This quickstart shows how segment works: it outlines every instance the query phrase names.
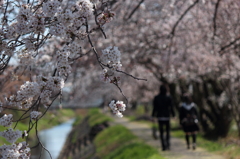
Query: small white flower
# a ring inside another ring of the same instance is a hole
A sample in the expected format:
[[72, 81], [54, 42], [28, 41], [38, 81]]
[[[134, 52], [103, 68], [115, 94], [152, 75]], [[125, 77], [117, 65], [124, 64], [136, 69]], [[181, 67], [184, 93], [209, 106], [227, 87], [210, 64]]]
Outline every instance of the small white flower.
[[38, 117], [39, 116], [41, 115], [41, 112], [36, 111], [32, 111], [30, 114], [31, 119], [36, 120]]
[[109, 105], [109, 106], [113, 112], [117, 117], [123, 117], [122, 112], [125, 111], [126, 105], [122, 102], [124, 101], [117, 101], [116, 104], [114, 100], [112, 100]]
[[121, 112], [117, 111], [116, 114], [116, 116], [122, 118], [123, 116]]
[[5, 127], [10, 127], [12, 123], [13, 117], [13, 115], [11, 114], [7, 114], [9, 115], [4, 114], [4, 116], [0, 118], [0, 125], [4, 126]]
[[107, 69], [103, 69], [103, 72], [106, 73], [107, 73]]

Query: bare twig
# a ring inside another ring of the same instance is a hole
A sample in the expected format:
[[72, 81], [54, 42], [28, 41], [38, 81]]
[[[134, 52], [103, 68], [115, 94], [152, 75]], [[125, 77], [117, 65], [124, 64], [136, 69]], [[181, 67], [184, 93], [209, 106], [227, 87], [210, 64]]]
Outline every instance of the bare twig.
[[103, 69], [103, 66], [101, 65], [100, 58], [92, 42], [89, 32], [88, 23], [87, 19], [86, 18], [86, 29], [88, 41], [90, 44], [94, 53], [96, 56], [98, 62], [101, 68]]
[[97, 18], [98, 16], [97, 11], [95, 7], [95, 4], [94, 6], [94, 12], [95, 18], [95, 22], [100, 30], [104, 36], [105, 39], [107, 39], [106, 35], [99, 23], [98, 24]]
[[236, 43], [236, 42], [240, 40], [240, 37], [239, 37], [235, 39], [228, 44], [222, 47], [221, 47], [219, 51], [222, 56], [224, 54], [222, 52], [226, 49], [230, 47]]
[[3, 106], [2, 108], [12, 110], [20, 111], [24, 111], [26, 110], [19, 109], [8, 107]]
[[212, 42], [213, 40], [212, 44], [213, 52], [215, 49], [215, 39], [217, 28], [216, 19], [217, 21], [217, 14], [219, 6], [219, 4], [221, 0], [218, 0], [215, 6], [215, 9], [213, 19], [213, 31]]
[[32, 104], [32, 105], [29, 109], [25, 111], [17, 121], [14, 127], [14, 129], [15, 129], [19, 121], [22, 120], [25, 115], [33, 108], [34, 108], [37, 103], [39, 103], [40, 99], [40, 95], [34, 104]]
[[[3, 24], [5, 20], [5, 22], [7, 22], [6, 13], [7, 13], [7, 9], [9, 4], [9, 0], [7, 0], [5, 9], [3, 19]], [[4, 23], [2, 26], [2, 30], [4, 25]]]
[[[37, 138], [42, 148], [47, 152], [48, 152], [49, 155], [51, 159], [52, 159], [51, 152], [50, 154], [49, 150], [47, 150], [41, 142], [38, 135], [38, 131], [37, 127], [38, 121], [37, 119], [35, 129]], [[41, 159], [41, 155], [40, 153], [40, 157]]]
[[126, 104], [127, 107], [128, 101], [127, 97], [123, 94], [123, 92], [120, 87], [119, 87], [117, 83], [113, 83], [119, 90], [123, 97], [124, 97], [126, 101], [125, 105]]
[[132, 11], [127, 18], [123, 18], [126, 20], [129, 20], [137, 10], [144, 1], [145, 0], [141, 0], [138, 4]]
[[134, 77], [134, 76], [127, 73], [123, 71], [117, 70], [115, 71], [118, 72], [119, 72], [129, 76], [137, 80], [142, 80], [147, 81], [147, 79], [145, 79]]
[[213, 38], [216, 34], [217, 26], [216, 24], [217, 14], [219, 6], [219, 4], [221, 0], [218, 0], [215, 6], [215, 8], [213, 20]]
[[11, 58], [11, 56], [7, 57], [8, 58], [4, 61], [6, 62], [3, 62], [3, 66], [1, 66], [0, 71], [0, 75], [4, 72], [7, 67], [9, 62]]
[[174, 25], [170, 34], [172, 37], [175, 33], [175, 31], [177, 27], [180, 22], [189, 11], [200, 1], [198, 0], [196, 0], [193, 4], [188, 7], [180, 17]]

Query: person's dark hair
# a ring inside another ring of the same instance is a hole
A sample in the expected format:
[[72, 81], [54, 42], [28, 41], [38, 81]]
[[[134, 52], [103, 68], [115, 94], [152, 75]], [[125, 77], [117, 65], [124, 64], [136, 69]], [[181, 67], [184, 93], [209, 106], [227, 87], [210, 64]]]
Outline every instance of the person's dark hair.
[[183, 96], [183, 101], [187, 103], [191, 103], [192, 101], [191, 95], [187, 93], [186, 92]]
[[160, 88], [160, 94], [166, 95], [167, 93], [167, 87], [165, 85], [161, 85]]

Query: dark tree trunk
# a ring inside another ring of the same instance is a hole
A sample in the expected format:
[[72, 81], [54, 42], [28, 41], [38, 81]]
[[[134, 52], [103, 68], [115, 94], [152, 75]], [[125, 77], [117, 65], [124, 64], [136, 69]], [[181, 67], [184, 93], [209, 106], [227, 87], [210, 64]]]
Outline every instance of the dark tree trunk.
[[199, 112], [200, 112], [199, 116], [202, 129], [203, 130], [206, 137], [215, 137], [216, 139], [219, 137], [226, 137], [229, 131], [231, 124], [232, 119], [231, 114], [231, 110], [227, 107], [229, 106], [224, 106], [220, 107], [217, 103], [211, 100], [210, 101], [210, 96], [219, 96], [222, 91], [218, 86], [216, 82], [215, 84], [212, 80], [209, 84], [206, 80], [204, 83], [194, 83], [194, 97], [195, 101], [199, 108]]
[[132, 104], [131, 108], [132, 110], [136, 110], [137, 106], [137, 101], [134, 101], [130, 104]]
[[[214, 80], [202, 78], [202, 82], [190, 81], [192, 82], [187, 82], [183, 80], [179, 80], [177, 84], [173, 83], [168, 83], [165, 81], [163, 82], [167, 83], [170, 89], [170, 93], [174, 100], [174, 105], [175, 105], [177, 109], [181, 101], [181, 95], [183, 95], [183, 93], [187, 92], [190, 85], [194, 86], [193, 87], [193, 101], [197, 104], [199, 112], [199, 117], [201, 130], [203, 131], [206, 137], [215, 137], [215, 139], [227, 136], [228, 133], [231, 125], [232, 118], [231, 114], [231, 110], [226, 105], [221, 107], [220, 107], [216, 101], [211, 99], [210, 97], [219, 97], [224, 90], [218, 82]], [[177, 86], [180, 90], [180, 92], [177, 92], [176, 90]]]

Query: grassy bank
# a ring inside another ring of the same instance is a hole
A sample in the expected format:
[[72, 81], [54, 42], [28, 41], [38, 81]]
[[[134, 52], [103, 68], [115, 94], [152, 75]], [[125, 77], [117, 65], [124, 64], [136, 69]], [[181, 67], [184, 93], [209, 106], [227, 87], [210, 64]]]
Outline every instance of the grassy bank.
[[[84, 116], [85, 118], [77, 117], [74, 123], [75, 127], [68, 138], [68, 142], [66, 145], [66, 147], [76, 144], [78, 140], [78, 136], [80, 135], [80, 131], [82, 131], [81, 126], [86, 119], [91, 127], [91, 131], [97, 130], [96, 136], [93, 140], [96, 149], [96, 153], [89, 157], [91, 158], [96, 157], [102, 159], [164, 159], [155, 148], [149, 146], [137, 137], [133, 135], [131, 131], [124, 127], [120, 125], [111, 126], [110, 122], [114, 119], [101, 113], [100, 109], [88, 109]], [[88, 154], [88, 148], [91, 144], [81, 148], [81, 152], [85, 151], [84, 153]], [[67, 158], [73, 158], [77, 156], [80, 151], [73, 154]], [[101, 126], [105, 127], [99, 131], [99, 128], [103, 128]], [[93, 132], [90, 133], [93, 134]], [[66, 150], [68, 149], [63, 149]]]
[[76, 117], [75, 122], [73, 124], [73, 132], [70, 137], [71, 139], [71, 144], [73, 144], [77, 142], [79, 135], [83, 130], [80, 129], [80, 125], [85, 117], [88, 117], [88, 123], [92, 130], [98, 126], [99, 125], [107, 123], [111, 121], [112, 121], [112, 119], [106, 116], [101, 113], [100, 112], [98, 108], [93, 108], [86, 110], [86, 112], [85, 113], [81, 115]]
[[148, 159], [164, 159], [163, 157], [159, 155], [158, 151], [154, 148], [149, 146], [144, 143], [130, 132], [128, 129], [120, 125], [116, 125], [108, 128], [99, 133], [96, 137], [94, 141], [95, 144], [97, 148], [96, 156], [97, 156], [102, 159], [129, 159], [137, 159], [141, 158]]

